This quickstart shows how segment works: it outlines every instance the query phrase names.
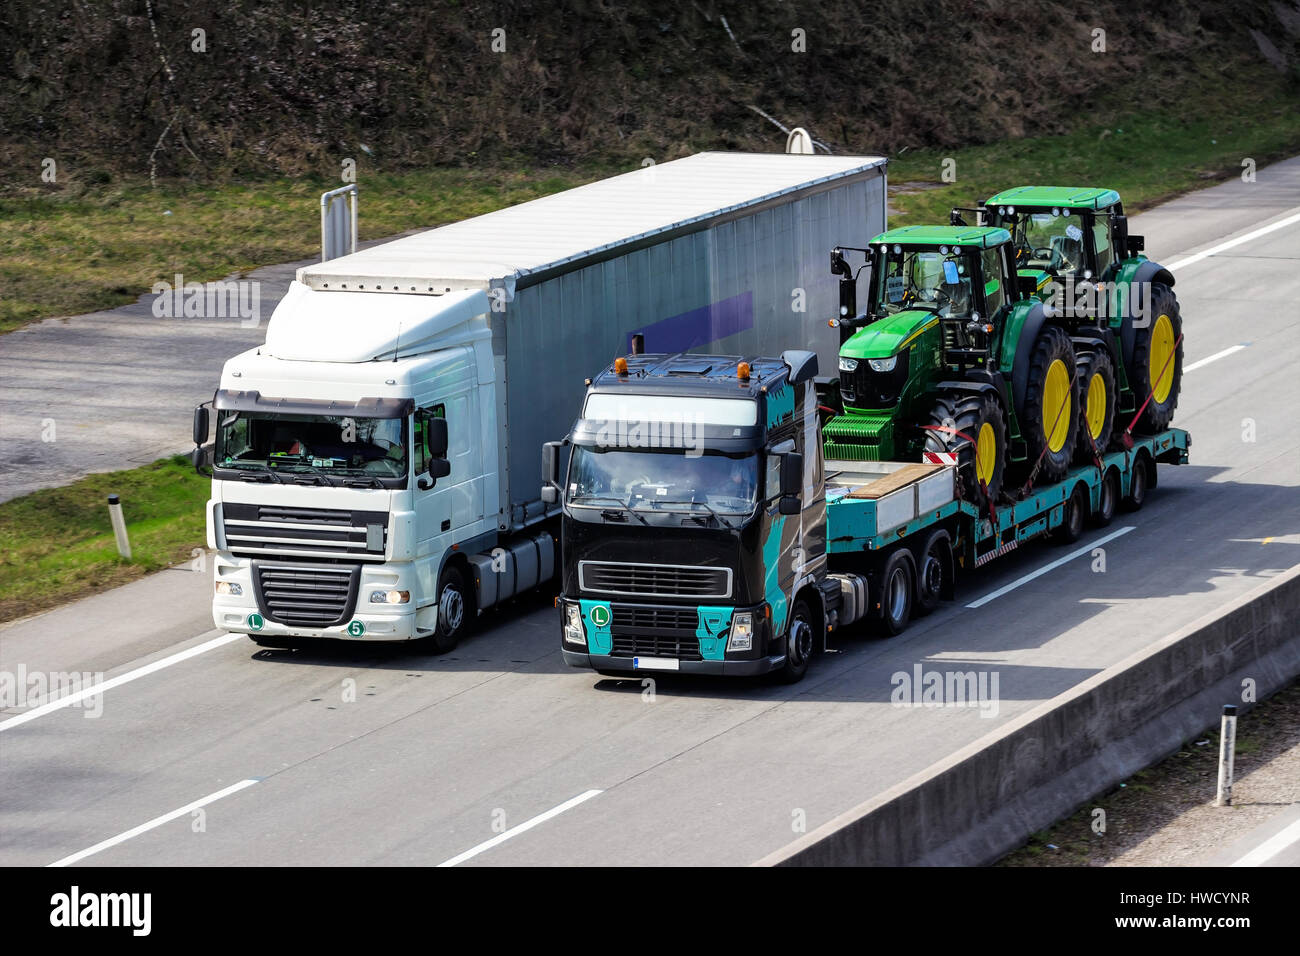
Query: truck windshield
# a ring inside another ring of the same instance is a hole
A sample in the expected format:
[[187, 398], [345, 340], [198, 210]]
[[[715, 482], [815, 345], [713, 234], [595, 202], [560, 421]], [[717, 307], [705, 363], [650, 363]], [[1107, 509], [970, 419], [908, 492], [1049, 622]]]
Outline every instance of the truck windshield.
[[894, 247], [884, 255], [882, 265], [874, 270], [873, 289], [876, 315], [891, 315], [910, 309], [926, 309], [946, 317], [961, 317], [971, 310], [971, 278], [965, 254], [961, 246], [944, 246], [934, 250], [919, 250]]
[[759, 487], [758, 455], [754, 452], [728, 454], [710, 451], [694, 455], [683, 454], [682, 450], [653, 450], [575, 446], [569, 472], [568, 501], [577, 506], [606, 507], [615, 502], [633, 510], [696, 511], [724, 514], [748, 514], [755, 508]]
[[214, 460], [217, 467], [238, 470], [314, 473], [323, 477], [393, 479], [407, 475], [406, 418], [394, 419], [305, 415], [239, 411], [219, 411]]

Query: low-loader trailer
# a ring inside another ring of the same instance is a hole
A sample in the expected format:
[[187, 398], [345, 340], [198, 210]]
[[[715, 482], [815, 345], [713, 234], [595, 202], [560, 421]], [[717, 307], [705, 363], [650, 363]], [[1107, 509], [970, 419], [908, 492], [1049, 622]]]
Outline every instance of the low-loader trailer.
[[920, 462], [823, 460], [816, 354], [789, 350], [778, 358], [637, 353], [617, 360], [592, 381], [568, 439], [571, 455], [563, 474], [561, 442], [543, 447], [544, 498], [562, 505], [560, 624], [562, 655], [568, 664], [612, 675], [664, 671], [746, 676], [777, 671], [784, 680], [798, 681], [830, 636], [859, 621], [891, 636], [953, 596], [957, 577], [1040, 537], [1077, 541], [1088, 524], [1108, 524], [1118, 507], [1139, 508], [1157, 481], [1159, 463], [1187, 463], [1190, 436], [1178, 428], [1134, 438], [1131, 447], [1102, 454], [1056, 481], [1026, 488], [1001, 505], [964, 499], [962, 470], [975, 467], [969, 457], [941, 451]]

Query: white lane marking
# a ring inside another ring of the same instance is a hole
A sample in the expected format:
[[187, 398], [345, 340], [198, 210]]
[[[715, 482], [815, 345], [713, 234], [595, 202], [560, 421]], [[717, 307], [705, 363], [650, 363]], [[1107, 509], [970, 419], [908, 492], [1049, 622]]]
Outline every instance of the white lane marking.
[[1131, 531], [1135, 530], [1135, 526], [1126, 526], [1113, 532], [1008, 584], [966, 605], [967, 608], [978, 608], [1031, 581], [1063, 565], [1076, 558], [1089, 553], [1095, 548]]
[[1203, 251], [1167, 264], [1166, 268], [1172, 271], [1185, 267], [1232, 248], [1300, 221], [1300, 213], [1296, 213], [1283, 219], [1212, 247]]
[[221, 636], [92, 686], [38, 706], [8, 719], [0, 723], [0, 732], [14, 728], [39, 717], [130, 682], [206, 652], [244, 638], [243, 634], [225, 634]]
[[592, 789], [583, 793], [488, 840], [438, 865], [440, 867], [451, 867], [467, 860], [564, 812], [602, 793], [602, 790]]
[[1256, 847], [1240, 859], [1231, 864], [1232, 867], [1253, 867], [1261, 865], [1300, 839], [1300, 820], [1296, 820], [1280, 832]]
[[1190, 372], [1236, 352], [1245, 349], [1244, 345], [1235, 345], [1193, 363], [1187, 366], [1182, 370], [1185, 372]]
[[65, 867], [106, 849], [126, 841], [177, 818], [191, 813], [195, 810], [258, 783], [258, 779], [250, 778], [223, 789], [102, 842], [47, 865], [51, 867]]

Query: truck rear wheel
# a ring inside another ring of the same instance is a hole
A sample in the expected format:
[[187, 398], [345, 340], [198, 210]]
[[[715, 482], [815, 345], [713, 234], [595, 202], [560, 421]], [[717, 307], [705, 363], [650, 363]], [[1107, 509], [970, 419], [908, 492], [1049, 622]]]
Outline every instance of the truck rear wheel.
[[1149, 435], [1167, 428], [1172, 420], [1179, 396], [1183, 366], [1182, 326], [1178, 301], [1171, 288], [1163, 283], [1152, 283], [1149, 322], [1140, 327], [1135, 324], [1132, 356], [1128, 364], [1128, 378], [1139, 406], [1145, 401], [1136, 429]]
[[1065, 476], [1073, 459], [1079, 423], [1076, 358], [1071, 340], [1062, 328], [1048, 325], [1042, 329], [1033, 346], [1024, 399], [1024, 414], [1022, 423], [1030, 467], [1038, 463], [1040, 483], [1059, 481]]
[[814, 618], [805, 600], [800, 597], [793, 605], [785, 639], [785, 664], [777, 673], [778, 679], [783, 683], [793, 684], [802, 679], [806, 673], [812, 656], [814, 643], [813, 634]]
[[915, 609], [916, 616], [923, 616], [935, 610], [952, 588], [953, 562], [950, 536], [947, 531], [940, 529], [931, 534], [921, 550], [917, 575]]
[[963, 497], [977, 504], [996, 499], [1001, 490], [1006, 454], [1006, 427], [1001, 405], [990, 393], [950, 393], [938, 396], [930, 418], [925, 450], [935, 452], [957, 452]]
[[1080, 418], [1077, 435], [1077, 461], [1092, 462], [1095, 451], [1098, 455], [1106, 453], [1113, 431], [1117, 396], [1115, 370], [1109, 352], [1099, 347], [1077, 351], [1076, 374], [1080, 397], [1079, 406]]
[[894, 636], [902, 632], [910, 621], [914, 592], [914, 574], [911, 556], [905, 549], [899, 548], [892, 553], [886, 562], [880, 576], [880, 616], [881, 626], [886, 636]]
[[1062, 522], [1055, 531], [1056, 540], [1060, 543], [1067, 544], [1076, 542], [1082, 536], [1089, 511], [1089, 501], [1083, 484], [1077, 484], [1065, 504], [1065, 514]]
[[1105, 527], [1111, 523], [1119, 502], [1120, 488], [1118, 473], [1115, 469], [1108, 469], [1105, 474], [1100, 488], [1098, 508], [1092, 514], [1092, 523], [1098, 527]]
[[1154, 468], [1154, 464], [1149, 461], [1145, 456], [1139, 456], [1134, 463], [1131, 476], [1129, 494], [1125, 496], [1122, 503], [1125, 510], [1130, 511], [1136, 511], [1141, 508], [1147, 496], [1150, 484], [1148, 468]]

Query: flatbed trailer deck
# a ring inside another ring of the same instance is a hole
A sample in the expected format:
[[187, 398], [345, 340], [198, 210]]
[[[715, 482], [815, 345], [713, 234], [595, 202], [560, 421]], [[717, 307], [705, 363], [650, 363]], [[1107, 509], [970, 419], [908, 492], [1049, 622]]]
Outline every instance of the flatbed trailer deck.
[[[881, 612], [882, 597], [889, 587], [885, 572], [889, 554], [906, 549], [913, 560], [912, 573], [922, 579], [928, 557], [923, 545], [940, 529], [948, 534], [951, 562], [942, 572], [943, 588], [950, 591], [956, 568], [977, 568], [1033, 539], [1054, 533], [1067, 542], [1078, 539], [1088, 519], [1096, 526], [1108, 524], [1120, 503], [1136, 509], [1157, 481], [1157, 463], [1186, 464], [1191, 438], [1183, 429], [1172, 428], [1151, 436], [1135, 437], [1130, 448], [1099, 455], [1095, 462], [1072, 469], [1062, 481], [1025, 489], [1012, 504], [980, 508], [958, 496], [957, 465], [939, 462], [931, 464], [826, 460], [827, 549], [832, 569], [867, 574], [872, 611]], [[883, 614], [886, 628], [891, 630], [887, 606]]]

